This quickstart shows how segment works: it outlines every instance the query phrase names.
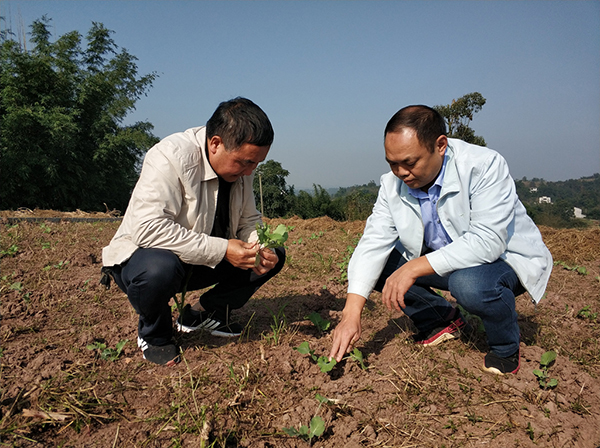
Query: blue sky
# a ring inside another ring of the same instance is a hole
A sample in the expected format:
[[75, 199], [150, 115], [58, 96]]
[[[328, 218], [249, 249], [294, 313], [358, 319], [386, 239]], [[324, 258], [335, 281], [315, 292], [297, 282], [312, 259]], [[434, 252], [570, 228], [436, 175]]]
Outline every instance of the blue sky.
[[600, 1], [254, 1], [106, 0], [102, 1], [0, 0], [0, 13], [15, 32], [23, 24], [27, 33], [31, 22], [45, 14], [52, 19], [50, 30], [55, 38], [75, 29], [85, 35], [94, 20], [114, 31], [113, 40], [138, 58], [139, 74], [155, 72], [159, 75], [147, 96], [141, 99], [127, 121], [150, 121], [158, 138], [205, 123], [220, 101], [243, 95], [258, 103], [270, 117], [275, 130], [275, 140], [268, 158], [278, 161], [290, 172], [286, 182], [300, 190], [318, 184], [326, 188], [368, 183], [388, 171], [383, 152], [383, 130], [391, 115], [408, 104], [444, 105], [465, 94], [478, 90], [488, 101], [470, 126], [508, 160], [514, 179], [540, 177], [552, 181], [578, 178], [600, 172]]

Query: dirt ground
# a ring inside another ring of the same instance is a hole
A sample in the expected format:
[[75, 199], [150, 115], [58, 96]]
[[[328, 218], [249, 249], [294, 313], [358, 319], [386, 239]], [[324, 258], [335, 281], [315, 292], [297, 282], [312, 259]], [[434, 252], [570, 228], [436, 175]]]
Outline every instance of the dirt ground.
[[[292, 227], [287, 246], [288, 259], [282, 273], [258, 291], [248, 305], [233, 315], [246, 329], [242, 337], [229, 340], [198, 333], [176, 336], [184, 351], [182, 363], [171, 369], [144, 362], [136, 344], [137, 318], [125, 295], [114, 285], [109, 291], [100, 285], [101, 250], [112, 237], [120, 223], [106, 220], [115, 214], [71, 214], [80, 221], [50, 220], [58, 214], [22, 211], [21, 217], [46, 219], [15, 222], [1, 212], [1, 320], [0, 446], [23, 447], [411, 447], [562, 447], [597, 448], [600, 444], [600, 249], [600, 229], [572, 230], [540, 229], [556, 261], [545, 299], [535, 308], [526, 294], [516, 298], [522, 337], [520, 373], [499, 378], [485, 373], [480, 368], [486, 350], [485, 335], [480, 328], [469, 340], [454, 340], [433, 348], [422, 348], [409, 342], [413, 329], [405, 316], [385, 310], [375, 293], [363, 317], [363, 336], [358, 346], [364, 357], [364, 370], [356, 360], [346, 359], [325, 374], [310, 356], [293, 349], [306, 341], [317, 357], [330, 353], [331, 329], [321, 331], [306, 318], [313, 311], [336, 326], [344, 306], [346, 262], [364, 227], [364, 222], [335, 222], [327, 218], [272, 220]], [[546, 373], [558, 382], [555, 388], [543, 389], [532, 371], [539, 368], [542, 354], [552, 349], [559, 354]], [[309, 427], [321, 418], [325, 427], [321, 436], [292, 436], [290, 428]], [[185, 301], [196, 302], [200, 292], [191, 292]]]

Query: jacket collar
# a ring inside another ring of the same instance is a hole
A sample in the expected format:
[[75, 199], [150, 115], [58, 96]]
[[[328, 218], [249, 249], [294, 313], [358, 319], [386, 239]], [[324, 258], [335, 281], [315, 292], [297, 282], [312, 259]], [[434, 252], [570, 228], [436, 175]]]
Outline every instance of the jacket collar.
[[440, 198], [448, 194], [453, 193], [460, 191], [460, 185], [456, 163], [456, 155], [454, 150], [452, 146], [448, 143], [446, 154], [448, 158], [446, 165], [446, 169], [442, 186], [440, 193]]
[[218, 177], [216, 173], [212, 168], [208, 159], [207, 153], [206, 136], [206, 127], [202, 126], [195, 130], [194, 135], [196, 139], [196, 143], [199, 148], [200, 153], [201, 157], [201, 162], [200, 166], [201, 170], [201, 176], [202, 180], [206, 181], [214, 179]]

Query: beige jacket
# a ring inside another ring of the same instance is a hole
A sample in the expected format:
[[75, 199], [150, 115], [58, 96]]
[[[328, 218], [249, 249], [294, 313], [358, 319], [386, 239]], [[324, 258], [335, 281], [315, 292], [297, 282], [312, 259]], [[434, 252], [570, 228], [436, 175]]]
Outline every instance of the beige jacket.
[[[137, 248], [160, 248], [173, 251], [184, 263], [214, 267], [224, 258], [228, 243], [226, 239], [209, 236], [214, 222], [218, 189], [218, 178], [207, 160], [205, 148], [206, 140], [206, 128], [201, 126], [168, 136], [149, 150], [145, 157], [140, 177], [135, 187], [121, 225], [108, 246], [103, 249], [103, 266], [112, 266], [120, 264], [127, 260]], [[261, 222], [261, 215], [256, 209], [253, 191], [253, 176], [243, 176], [232, 185], [230, 200], [230, 237], [253, 243], [257, 240], [256, 223]]]

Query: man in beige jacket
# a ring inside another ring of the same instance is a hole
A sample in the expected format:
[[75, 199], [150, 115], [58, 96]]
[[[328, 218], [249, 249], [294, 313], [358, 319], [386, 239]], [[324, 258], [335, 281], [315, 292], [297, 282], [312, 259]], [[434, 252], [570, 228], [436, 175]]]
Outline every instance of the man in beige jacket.
[[[169, 300], [187, 284], [188, 292], [216, 285], [202, 295], [194, 306], [186, 305], [177, 322], [178, 329], [185, 332], [204, 329], [217, 336], [239, 336], [244, 328], [230, 321], [230, 310], [242, 307], [260, 286], [280, 271], [285, 260], [284, 249], [258, 250], [256, 224], [262, 221], [256, 208], [253, 191], [253, 171], [265, 159], [275, 136], [267, 115], [253, 102], [244, 98], [237, 98], [220, 104], [206, 125], [168, 136], [148, 151], [122, 223], [109, 245], [103, 249], [103, 272], [110, 275], [125, 294], [139, 316], [138, 343], [145, 359], [158, 364], [173, 365], [179, 362], [179, 349], [172, 339], [172, 320]], [[260, 251], [260, 264], [255, 266], [256, 253]], [[105, 274], [104, 283], [111, 283]]]

